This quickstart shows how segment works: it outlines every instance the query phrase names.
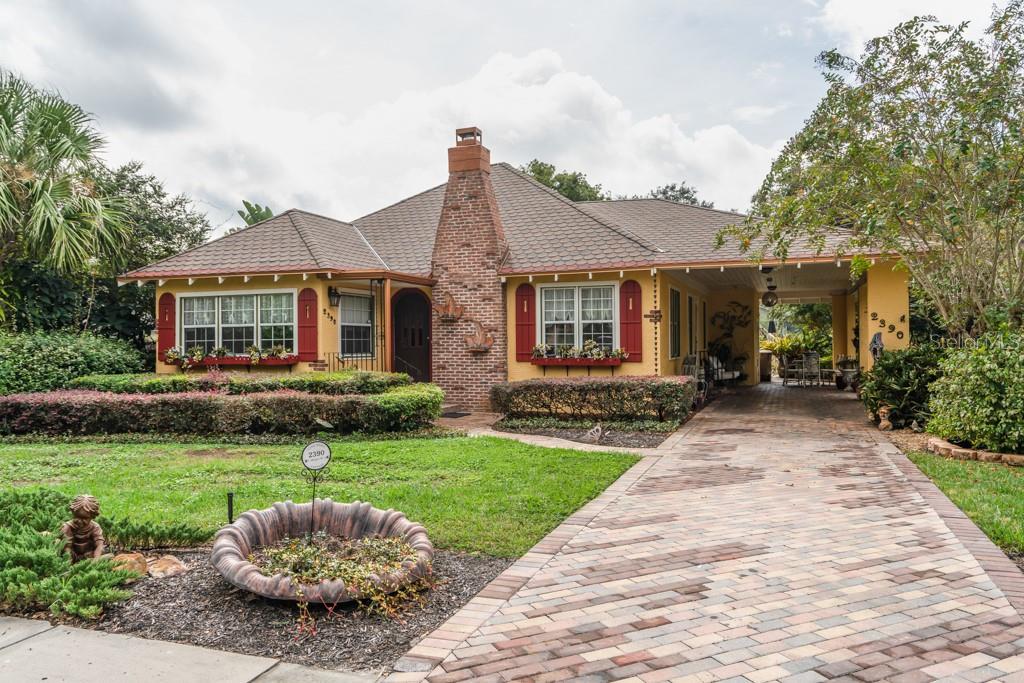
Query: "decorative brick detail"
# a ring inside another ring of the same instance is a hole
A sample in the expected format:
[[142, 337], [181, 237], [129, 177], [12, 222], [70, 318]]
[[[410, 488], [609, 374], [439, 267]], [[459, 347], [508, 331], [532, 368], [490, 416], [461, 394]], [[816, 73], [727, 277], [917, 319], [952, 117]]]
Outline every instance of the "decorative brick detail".
[[[460, 407], [480, 409], [489, 406], [490, 386], [507, 379], [507, 329], [504, 294], [498, 271], [508, 249], [491, 181], [489, 151], [480, 144], [479, 130], [475, 133], [471, 139], [459, 138], [457, 146], [449, 150], [449, 176], [432, 255], [433, 297], [436, 302], [451, 297], [465, 307], [462, 318], [454, 322], [442, 320], [435, 309], [432, 313], [432, 378], [446, 393], [447, 401]], [[468, 348], [466, 339], [478, 332], [477, 324], [495, 340], [487, 352], [474, 352]]]

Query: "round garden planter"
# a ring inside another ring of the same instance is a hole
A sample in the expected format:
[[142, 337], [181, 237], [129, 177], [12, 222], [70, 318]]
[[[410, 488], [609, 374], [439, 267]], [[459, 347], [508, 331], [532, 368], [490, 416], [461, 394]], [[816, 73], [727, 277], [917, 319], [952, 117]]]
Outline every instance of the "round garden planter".
[[[328, 580], [313, 584], [295, 584], [288, 575], [265, 576], [247, 558], [255, 548], [272, 544], [286, 537], [299, 538], [310, 532], [312, 503], [298, 504], [287, 501], [274, 504], [270, 509], [246, 511], [233, 523], [221, 529], [216, 535], [211, 559], [218, 571], [233, 585], [267, 598], [333, 604], [359, 599], [362, 595], [358, 591], [350, 590], [341, 580]], [[350, 504], [336, 503], [329, 499], [316, 499], [312, 522], [314, 530], [349, 539], [373, 537], [400, 537], [416, 551], [416, 559], [406, 561], [399, 570], [374, 578], [374, 586], [389, 593], [429, 573], [434, 549], [423, 526], [408, 520], [402, 512], [374, 508], [370, 504], [357, 501]]]

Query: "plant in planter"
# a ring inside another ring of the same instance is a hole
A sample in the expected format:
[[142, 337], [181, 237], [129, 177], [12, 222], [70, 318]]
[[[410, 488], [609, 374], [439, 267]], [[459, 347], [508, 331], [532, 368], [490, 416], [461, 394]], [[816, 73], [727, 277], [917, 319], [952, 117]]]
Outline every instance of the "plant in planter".
[[282, 345], [275, 345], [270, 347], [270, 349], [263, 352], [263, 357], [266, 358], [282, 359], [290, 355], [291, 351]]
[[180, 364], [184, 356], [183, 350], [179, 347], [170, 347], [164, 353], [164, 362], [170, 364]]
[[603, 361], [608, 360], [625, 360], [630, 355], [622, 348], [607, 350], [594, 340], [586, 340], [582, 347], [563, 345], [556, 347], [546, 344], [539, 344], [533, 347], [531, 354], [532, 359], [558, 359]]
[[257, 345], [252, 345], [247, 348], [247, 353], [249, 356], [250, 361], [252, 365], [257, 365], [264, 356], [262, 350]]
[[204, 348], [199, 346], [193, 346], [180, 359], [179, 364], [182, 370], [186, 372], [193, 367], [203, 363], [206, 357], [206, 352]]

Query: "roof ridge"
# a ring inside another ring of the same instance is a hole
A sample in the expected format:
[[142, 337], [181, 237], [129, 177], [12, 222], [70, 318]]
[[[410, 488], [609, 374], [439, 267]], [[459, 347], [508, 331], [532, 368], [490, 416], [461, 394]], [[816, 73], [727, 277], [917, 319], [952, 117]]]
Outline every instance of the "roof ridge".
[[447, 179], [445, 182], [396, 201], [386, 206], [354, 219], [351, 224], [355, 226], [357, 222], [387, 210], [431, 192], [444, 187], [447, 185]]
[[626, 227], [612, 224], [580, 208], [579, 203], [573, 201], [514, 167], [506, 162], [498, 162], [496, 165], [510, 171], [517, 177], [541, 189], [571, 207], [591, 220], [605, 227], [619, 235], [636, 243], [644, 248], [657, 253], [662, 253], [666, 251], [653, 242], [642, 237]]
[[296, 222], [294, 214], [299, 213], [296, 209], [290, 209], [285, 211], [282, 215], [287, 215], [289, 221], [295, 230], [303, 244], [306, 248], [317, 267], [321, 268], [325, 267], [321, 260], [310, 245], [304, 228], [301, 224], [301, 220]]
[[392, 270], [389, 264], [381, 257], [377, 251], [365, 236], [358, 226], [351, 224], [351, 226], [371, 251], [376, 259], [388, 270]]
[[260, 227], [272, 220], [287, 213], [287, 211], [281, 213], [250, 225], [243, 226], [232, 232], [228, 232], [222, 235], [171, 255], [159, 260], [131, 270], [123, 274], [126, 275], [161, 264], [165, 262], [209, 245], [243, 233], [254, 228]]
[[589, 204], [595, 204], [634, 201], [658, 201], [667, 203], [674, 206], [692, 208], [735, 216], [744, 217], [744, 218], [754, 216], [754, 214], [703, 206], [686, 202], [678, 202], [660, 197], [624, 197], [607, 200], [587, 200], [578, 203]]

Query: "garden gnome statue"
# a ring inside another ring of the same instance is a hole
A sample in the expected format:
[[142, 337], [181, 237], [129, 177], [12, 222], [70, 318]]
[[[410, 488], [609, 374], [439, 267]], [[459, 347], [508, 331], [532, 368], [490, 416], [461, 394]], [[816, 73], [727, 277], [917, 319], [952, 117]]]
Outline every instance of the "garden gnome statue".
[[69, 507], [74, 519], [63, 524], [61, 530], [66, 540], [65, 547], [70, 553], [72, 564], [84, 559], [97, 559], [104, 553], [104, 541], [102, 529], [94, 520], [99, 514], [99, 504], [95, 497], [85, 494], [75, 496]]

